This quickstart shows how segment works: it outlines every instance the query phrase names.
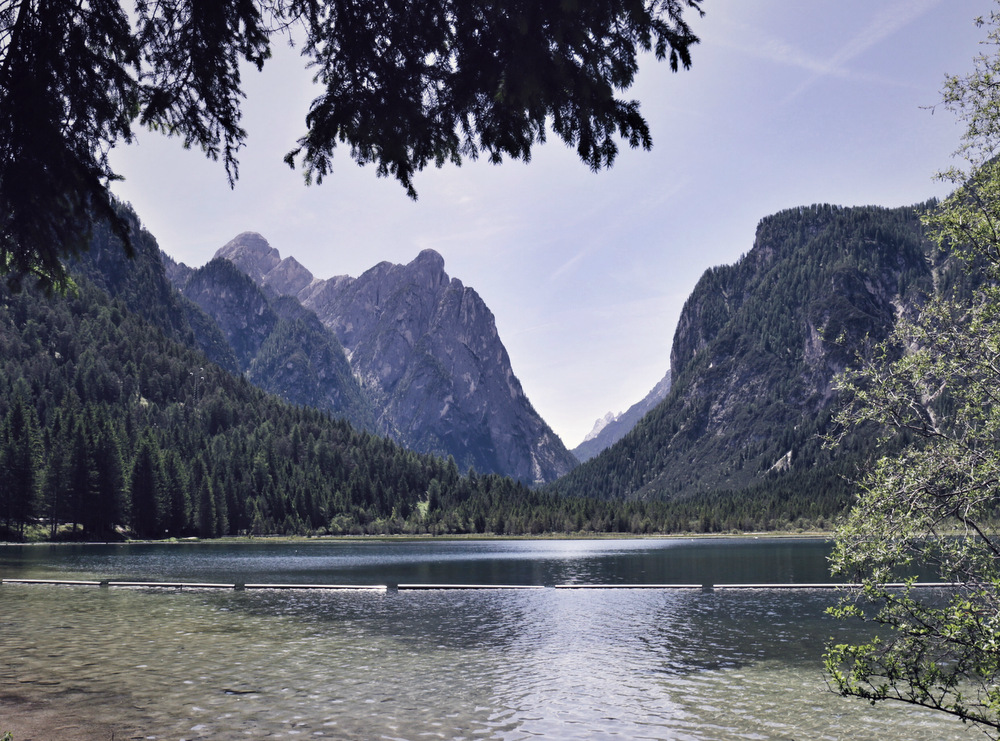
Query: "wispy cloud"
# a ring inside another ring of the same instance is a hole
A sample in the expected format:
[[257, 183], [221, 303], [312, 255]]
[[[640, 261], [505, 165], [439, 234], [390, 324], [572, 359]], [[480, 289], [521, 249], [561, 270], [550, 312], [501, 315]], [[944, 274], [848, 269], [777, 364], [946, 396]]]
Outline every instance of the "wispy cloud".
[[586, 257], [594, 251], [596, 247], [592, 246], [578, 252], [554, 270], [549, 277], [549, 281], [553, 282], [570, 272]]
[[797, 97], [825, 77], [853, 78], [858, 77], [864, 78], [869, 76], [852, 71], [849, 65], [859, 57], [891, 36], [918, 19], [945, 0], [900, 0], [890, 5], [882, 8], [872, 20], [831, 56], [825, 59], [816, 59], [807, 68], [814, 73], [787, 96], [784, 101], [786, 103]]
[[883, 83], [896, 82], [851, 67], [851, 63], [946, 0], [897, 0], [893, 3], [882, 5], [870, 21], [845, 43], [828, 56], [819, 56], [798, 46], [793, 42], [770, 36], [761, 28], [739, 29], [735, 37], [756, 40], [752, 44], [745, 41], [731, 41], [728, 46], [755, 57], [808, 72], [810, 76], [784, 98], [783, 103], [789, 102], [825, 78], [876, 80]]

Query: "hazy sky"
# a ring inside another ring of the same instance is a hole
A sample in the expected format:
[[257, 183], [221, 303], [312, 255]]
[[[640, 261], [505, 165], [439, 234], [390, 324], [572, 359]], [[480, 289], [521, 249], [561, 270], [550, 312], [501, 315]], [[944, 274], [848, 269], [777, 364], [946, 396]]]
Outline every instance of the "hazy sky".
[[115, 151], [112, 164], [127, 178], [113, 189], [132, 205], [168, 255], [199, 267], [239, 231], [258, 231], [284, 256], [293, 255], [317, 276], [358, 275], [382, 260], [407, 264], [425, 247], [443, 254], [447, 273], [478, 292], [495, 315], [500, 336], [531, 402], [570, 448], [578, 444], [599, 416], [623, 410], [644, 396], [667, 370], [673, 333], [682, 305], [705, 268], [734, 261], [751, 248], [759, 219], [784, 208], [817, 203], [896, 206], [913, 204], [947, 191], [931, 177], [949, 164], [962, 130], [946, 110], [934, 110], [945, 73], [966, 73], [985, 33], [973, 20], [998, 6], [987, 0], [704, 0], [705, 18], [691, 20], [703, 42], [694, 48], [692, 69], [672, 74], [667, 65], [647, 60], [629, 96], [639, 99], [655, 139], [652, 152], [623, 150], [613, 170], [593, 175], [555, 136], [528, 163], [508, 162], [496, 168], [482, 161], [417, 175], [418, 202], [410, 201], [400, 186], [352, 163], [347, 151], [337, 153], [334, 173], [320, 186], [309, 187], [281, 161], [304, 131], [304, 117], [312, 97], [310, 78], [297, 54], [282, 48], [261, 74], [247, 71], [244, 126], [250, 132], [235, 190], [230, 190], [222, 166], [157, 135], [143, 133], [138, 144]]

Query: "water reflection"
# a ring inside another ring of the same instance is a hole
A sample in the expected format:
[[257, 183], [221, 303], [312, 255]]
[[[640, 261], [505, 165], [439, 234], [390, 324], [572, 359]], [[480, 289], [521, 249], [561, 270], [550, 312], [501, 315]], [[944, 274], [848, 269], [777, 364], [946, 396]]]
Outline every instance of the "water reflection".
[[655, 584], [660, 583], [790, 582], [809, 583], [830, 581], [826, 559], [831, 545], [822, 540], [711, 539], [624, 540], [476, 541], [310, 541], [291, 544], [270, 542], [20, 546], [0, 547], [0, 577], [48, 577], [70, 574], [83, 578], [235, 582], [343, 583], [348, 584], [448, 583], [513, 584], [550, 586], [561, 583]]

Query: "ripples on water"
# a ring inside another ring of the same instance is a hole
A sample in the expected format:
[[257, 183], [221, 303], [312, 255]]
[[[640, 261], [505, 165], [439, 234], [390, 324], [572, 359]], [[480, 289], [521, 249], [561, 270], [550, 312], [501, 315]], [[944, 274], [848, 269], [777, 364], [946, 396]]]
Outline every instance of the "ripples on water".
[[0, 710], [21, 700], [48, 698], [80, 718], [115, 717], [132, 736], [161, 739], [202, 738], [479, 739], [958, 739], [980, 737], [956, 722], [900, 708], [876, 708], [837, 697], [825, 689], [819, 657], [824, 641], [849, 629], [822, 614], [834, 596], [820, 590], [672, 591], [667, 590], [348, 592], [225, 592], [4, 585], [0, 589]]

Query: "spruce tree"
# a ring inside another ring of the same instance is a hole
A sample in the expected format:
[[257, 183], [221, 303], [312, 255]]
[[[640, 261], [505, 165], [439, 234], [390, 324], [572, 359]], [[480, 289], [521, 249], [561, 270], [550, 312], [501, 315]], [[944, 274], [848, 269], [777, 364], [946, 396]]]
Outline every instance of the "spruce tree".
[[137, 538], [150, 539], [160, 537], [163, 531], [162, 507], [163, 469], [161, 453], [155, 437], [147, 431], [140, 440], [130, 479], [130, 495], [132, 528]]
[[34, 518], [37, 509], [41, 478], [41, 440], [38, 422], [34, 409], [27, 401], [27, 392], [23, 381], [15, 392], [13, 403], [3, 422], [0, 434], [0, 468], [4, 473], [0, 478], [0, 513], [8, 528], [13, 528], [22, 539], [26, 526]]
[[76, 419], [73, 429], [69, 468], [69, 477], [66, 488], [65, 510], [72, 525], [72, 530], [75, 538], [79, 526], [85, 525], [87, 519], [86, 510], [94, 504], [97, 488], [97, 463], [94, 456], [95, 448], [91, 437], [92, 433], [82, 416]]
[[275, 35], [298, 38], [321, 91], [305, 116], [306, 132], [284, 161], [302, 166], [309, 181], [330, 176], [337, 147], [359, 164], [373, 164], [378, 176], [393, 177], [415, 198], [414, 175], [429, 165], [440, 166], [484, 155], [495, 164], [506, 158], [530, 160], [532, 149], [554, 131], [593, 171], [612, 165], [622, 142], [649, 150], [653, 137], [636, 101], [621, 96], [633, 84], [641, 52], [650, 52], [676, 69], [690, 66], [692, 46], [698, 42], [687, 21], [690, 13], [700, 14], [700, 0], [628, 0], [526, 3], [387, 0], [215, 0], [206, 4], [188, 0], [57, 2], [6, 0], [0, 4], [0, 228], [0, 270], [14, 282], [29, 274], [60, 285], [69, 279], [62, 261], [87, 247], [93, 213], [106, 220], [125, 245], [132, 246], [127, 222], [115, 209], [106, 184], [116, 178], [107, 154], [115, 145], [132, 141], [136, 125], [173, 135], [223, 161], [231, 184], [238, 178], [238, 155], [248, 133], [240, 126], [244, 69], [264, 67]]
[[92, 422], [98, 428], [93, 438], [94, 484], [92, 498], [83, 511], [83, 520], [84, 530], [89, 536], [97, 539], [106, 540], [114, 538], [116, 526], [123, 523], [124, 468], [118, 435], [105, 418], [102, 422]]
[[165, 525], [167, 533], [172, 536], [176, 537], [186, 534], [190, 528], [191, 516], [191, 506], [190, 483], [187, 468], [176, 450], [168, 450], [164, 456], [164, 487]]

